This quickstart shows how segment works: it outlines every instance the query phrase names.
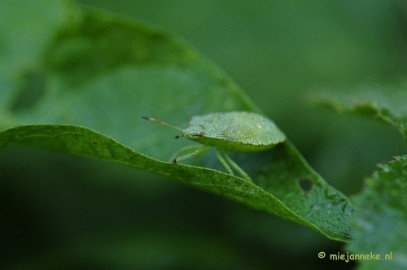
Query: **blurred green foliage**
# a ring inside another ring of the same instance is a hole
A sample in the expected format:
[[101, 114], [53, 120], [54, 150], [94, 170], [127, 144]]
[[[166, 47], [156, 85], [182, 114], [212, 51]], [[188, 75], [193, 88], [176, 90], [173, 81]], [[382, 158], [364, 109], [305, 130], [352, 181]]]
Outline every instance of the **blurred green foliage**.
[[[306, 228], [252, 210], [230, 201], [180, 185], [157, 176], [98, 161], [93, 161], [35, 150], [13, 147], [0, 152], [0, 166], [1, 252], [4, 269], [192, 269], [263, 269], [286, 267], [290, 269], [326, 269], [316, 255], [320, 250], [337, 253], [341, 245], [329, 242]], [[363, 178], [373, 170], [377, 162], [389, 160], [391, 156], [405, 151], [402, 140], [397, 132], [379, 123], [349, 116], [341, 116], [309, 107], [304, 100], [304, 95], [322, 90], [352, 88], [356, 85], [395, 81], [404, 76], [406, 65], [405, 57], [406, 7], [404, 1], [322, 1], [231, 1], [225, 0], [213, 2], [183, 1], [103, 1], [81, 0], [84, 4], [116, 12], [159, 25], [184, 37], [236, 80], [267, 115], [271, 116], [319, 172], [340, 189], [349, 194], [359, 190]], [[329, 269], [347, 269], [351, 264], [329, 263]], [[21, 52], [35, 48], [35, 44], [20, 42]], [[0, 66], [2, 72], [7, 71], [13, 76], [13, 67]], [[15, 24], [27, 23], [23, 18], [12, 18]], [[4, 33], [11, 35], [12, 31], [2, 29], [0, 41], [4, 39]], [[28, 6], [20, 5], [17, 8], [31, 10]], [[133, 250], [138, 250], [139, 257], [133, 257]], [[1, 18], [0, 24], [11, 18]], [[43, 22], [52, 27], [53, 22]]]

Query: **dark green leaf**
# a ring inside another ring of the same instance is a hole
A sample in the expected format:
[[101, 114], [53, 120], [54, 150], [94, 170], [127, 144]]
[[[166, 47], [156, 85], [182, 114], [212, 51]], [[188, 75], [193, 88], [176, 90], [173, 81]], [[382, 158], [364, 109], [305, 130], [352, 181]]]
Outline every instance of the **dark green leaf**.
[[354, 238], [348, 247], [352, 254], [371, 254], [380, 255], [380, 260], [375, 259], [367, 260], [360, 260], [360, 265], [359, 269], [407, 269], [407, 236], [406, 232], [407, 224], [407, 156], [395, 158], [396, 160], [380, 166], [380, 171], [376, 172], [368, 181], [365, 190], [355, 198], [361, 209], [360, 214], [356, 216]]
[[314, 99], [318, 104], [327, 106], [341, 112], [355, 113], [382, 120], [392, 125], [400, 130], [406, 142], [407, 142], [407, 108], [406, 104], [407, 96], [407, 83], [399, 83], [401, 84], [386, 87], [382, 86], [370, 87], [354, 91], [351, 93], [332, 93], [320, 95]]

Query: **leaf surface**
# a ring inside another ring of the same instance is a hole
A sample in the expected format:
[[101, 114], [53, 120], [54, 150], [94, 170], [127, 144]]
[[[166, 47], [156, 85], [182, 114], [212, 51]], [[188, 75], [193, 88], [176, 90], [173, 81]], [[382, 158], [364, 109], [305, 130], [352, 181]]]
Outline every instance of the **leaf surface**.
[[[143, 121], [139, 116], [148, 115], [164, 120], [181, 127], [186, 127], [191, 116], [215, 112], [242, 111], [261, 112], [231, 79], [182, 40], [162, 30], [140, 23], [92, 10], [88, 10], [59, 1], [57, 10], [37, 9], [35, 4], [24, 19], [34, 21], [39, 17], [55, 16], [54, 12], [64, 9], [64, 18], [54, 23], [50, 30], [44, 24], [41, 29], [48, 35], [42, 35], [39, 49], [31, 52], [32, 63], [22, 63], [11, 73], [1, 72], [1, 81], [10, 81], [13, 77], [14, 83], [1, 85], [4, 97], [0, 119], [0, 146], [5, 147], [10, 144], [25, 144], [60, 152], [116, 162], [170, 176], [193, 186], [232, 198], [255, 208], [267, 211], [289, 220], [305, 225], [334, 240], [345, 241], [350, 237], [349, 220], [355, 209], [345, 196], [327, 184], [318, 174], [313, 171], [292, 144], [288, 141], [268, 151], [254, 154], [233, 154], [234, 159], [254, 178], [254, 184], [224, 172], [210, 154], [187, 165], [167, 162], [173, 153], [191, 142], [180, 140], [174, 141], [175, 132], [162, 126]], [[17, 47], [10, 46], [8, 50], [17, 50], [11, 54], [8, 64], [22, 60]], [[23, 16], [21, 9], [14, 9], [12, 15], [18, 17]], [[0, 16], [3, 12], [4, 1], [0, 6]], [[15, 28], [18, 33], [24, 29]]]

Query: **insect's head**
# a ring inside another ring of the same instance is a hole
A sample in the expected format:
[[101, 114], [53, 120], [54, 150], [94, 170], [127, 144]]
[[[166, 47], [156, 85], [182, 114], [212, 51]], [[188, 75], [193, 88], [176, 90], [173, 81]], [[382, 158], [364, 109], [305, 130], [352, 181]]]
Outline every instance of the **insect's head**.
[[198, 126], [191, 126], [185, 129], [184, 129], [180, 135], [176, 136], [176, 138], [179, 138], [184, 137], [188, 139], [193, 140], [199, 141], [200, 138], [204, 136], [204, 133], [202, 128]]

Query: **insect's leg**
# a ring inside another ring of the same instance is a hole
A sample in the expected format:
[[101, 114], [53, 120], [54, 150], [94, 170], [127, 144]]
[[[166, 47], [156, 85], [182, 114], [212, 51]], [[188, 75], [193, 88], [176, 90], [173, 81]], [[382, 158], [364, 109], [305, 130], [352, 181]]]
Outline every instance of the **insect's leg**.
[[224, 153], [224, 156], [226, 160], [241, 177], [248, 181], [253, 182], [253, 181], [247, 173], [242, 169], [241, 169], [239, 165], [233, 161], [227, 153]]
[[178, 157], [179, 157], [185, 154], [185, 153], [197, 150], [203, 146], [199, 144], [196, 145], [190, 145], [183, 147], [176, 152], [172, 155], [170, 160], [173, 161]]
[[225, 159], [220, 152], [220, 151], [217, 150], [216, 153], [216, 155], [218, 159], [220, 162], [228, 172], [229, 173], [232, 175], [234, 175], [234, 172], [233, 171]]
[[208, 151], [211, 148], [205, 146], [199, 145], [195, 146], [195, 145], [193, 146], [185, 147], [183, 148], [179, 151], [176, 153], [182, 152], [186, 152], [191, 150], [196, 149], [196, 150], [188, 154], [183, 155], [173, 158], [172, 161], [173, 163], [177, 163], [180, 161], [188, 159], [193, 157], [198, 156]]

